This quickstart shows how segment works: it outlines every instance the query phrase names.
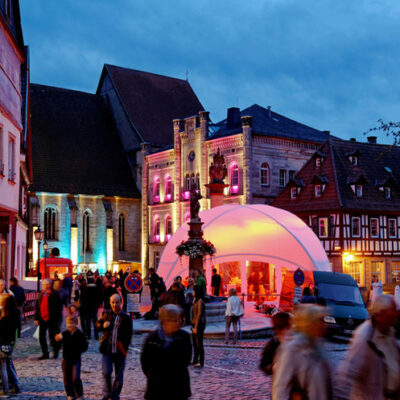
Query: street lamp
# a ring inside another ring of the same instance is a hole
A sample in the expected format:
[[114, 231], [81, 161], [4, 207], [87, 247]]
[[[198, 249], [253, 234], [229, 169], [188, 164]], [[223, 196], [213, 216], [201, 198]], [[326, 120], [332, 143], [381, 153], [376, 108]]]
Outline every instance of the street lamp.
[[44, 255], [45, 268], [44, 269], [44, 278], [46, 278], [47, 272], [47, 256], [48, 244], [46, 240], [46, 238], [43, 243]]
[[38, 226], [34, 233], [35, 238], [38, 243], [38, 251], [37, 270], [37, 292], [41, 291], [40, 290], [40, 282], [41, 278], [40, 267], [40, 244], [44, 237], [44, 231], [40, 230], [40, 226]]

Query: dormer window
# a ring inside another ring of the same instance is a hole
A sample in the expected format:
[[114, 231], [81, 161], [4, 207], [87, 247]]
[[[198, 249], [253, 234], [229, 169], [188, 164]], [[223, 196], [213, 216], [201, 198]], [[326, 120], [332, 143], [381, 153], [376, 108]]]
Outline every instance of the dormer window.
[[390, 199], [391, 197], [391, 188], [389, 187], [384, 187], [384, 195], [385, 199]]
[[316, 198], [318, 198], [322, 196], [322, 186], [321, 184], [318, 184], [314, 185], [314, 194]]
[[357, 166], [359, 161], [358, 158], [358, 156], [356, 155], [352, 155], [348, 157], [350, 162], [353, 166]]
[[363, 186], [359, 184], [355, 185], [355, 193], [357, 198], [362, 198], [363, 196]]
[[298, 196], [298, 192], [297, 187], [291, 187], [290, 192], [290, 197], [292, 200], [297, 198]]
[[315, 167], [318, 168], [321, 166], [322, 161], [320, 157], [317, 157], [315, 160]]

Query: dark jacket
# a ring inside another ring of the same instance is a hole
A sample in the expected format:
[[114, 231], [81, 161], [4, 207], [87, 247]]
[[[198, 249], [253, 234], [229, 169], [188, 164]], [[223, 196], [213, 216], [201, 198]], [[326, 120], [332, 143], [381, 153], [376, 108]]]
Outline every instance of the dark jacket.
[[191, 396], [190, 379], [188, 368], [192, 354], [192, 349], [189, 334], [182, 330], [175, 333], [171, 342], [166, 340], [164, 332], [160, 328], [156, 331], [149, 334], [144, 343], [141, 355], [141, 361], [142, 369], [147, 378], [147, 387], [144, 399], [151, 400], [167, 399], [182, 400], [186, 400]]
[[219, 292], [221, 284], [221, 277], [219, 274], [215, 274], [212, 276], [211, 285], [214, 289], [214, 295], [219, 295]]
[[185, 299], [184, 292], [181, 290], [174, 290], [170, 288], [165, 296], [163, 303], [163, 305], [170, 304], [174, 304], [179, 306], [182, 308], [186, 307], [185, 306]]
[[[100, 341], [107, 341], [106, 354], [112, 354], [112, 334], [115, 320], [117, 315], [111, 311], [103, 312], [103, 313], [100, 319], [96, 323], [96, 327], [99, 332], [103, 332], [103, 335]], [[132, 325], [132, 321], [129, 315], [121, 311], [120, 314], [120, 320], [118, 328], [117, 340], [123, 347], [126, 353], [127, 352], [130, 344], [133, 332]], [[110, 326], [106, 329], [103, 328], [103, 323], [107, 321], [111, 322]], [[118, 350], [118, 354], [122, 354], [120, 350]]]
[[263, 350], [262, 356], [261, 358], [259, 367], [265, 374], [270, 375], [272, 374], [272, 369], [273, 365], [274, 357], [280, 344], [278, 337], [275, 334], [266, 344]]
[[73, 362], [80, 361], [82, 353], [88, 350], [88, 343], [85, 336], [81, 330], [77, 329], [73, 334], [67, 330], [62, 333], [63, 335], [62, 345], [63, 351], [63, 358], [69, 362]]
[[99, 299], [101, 298], [99, 289], [94, 282], [87, 285], [81, 288], [80, 299], [80, 314], [92, 314], [96, 313], [100, 305], [101, 300]]
[[[62, 303], [60, 298], [52, 289], [49, 295], [49, 313], [50, 315], [49, 324], [54, 325], [58, 325], [62, 320]], [[41, 317], [40, 308], [43, 297], [43, 292], [40, 292], [38, 299], [36, 303], [36, 310], [34, 319], [37, 321], [41, 321]]]
[[26, 300], [25, 292], [23, 287], [15, 285], [11, 285], [9, 289], [13, 293], [18, 307], [22, 307]]
[[18, 325], [18, 315], [15, 311], [14, 313], [4, 317], [0, 319], [0, 345], [7, 345], [14, 344], [16, 337], [16, 332]]
[[103, 304], [105, 309], [108, 310], [111, 308], [110, 305], [110, 299], [113, 294], [118, 294], [118, 292], [113, 286], [109, 286], [105, 288], [102, 294], [103, 298]]

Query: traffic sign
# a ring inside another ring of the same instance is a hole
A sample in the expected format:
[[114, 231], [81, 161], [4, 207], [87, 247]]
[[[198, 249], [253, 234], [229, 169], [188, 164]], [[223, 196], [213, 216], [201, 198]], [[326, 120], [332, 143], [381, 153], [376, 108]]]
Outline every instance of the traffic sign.
[[298, 286], [299, 286], [303, 285], [305, 277], [303, 272], [299, 267], [294, 273], [293, 277], [294, 279], [294, 283]]
[[140, 275], [138, 274], [131, 274], [126, 277], [126, 278], [124, 282], [125, 287], [127, 291], [132, 292], [137, 292], [141, 290], [143, 286], [143, 281]]

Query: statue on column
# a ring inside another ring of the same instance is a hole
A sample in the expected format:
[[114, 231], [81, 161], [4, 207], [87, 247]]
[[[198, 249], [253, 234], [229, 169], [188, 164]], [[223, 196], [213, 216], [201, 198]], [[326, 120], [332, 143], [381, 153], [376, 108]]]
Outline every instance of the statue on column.
[[224, 156], [220, 154], [220, 150], [218, 147], [218, 152], [214, 155], [213, 160], [210, 167], [209, 168], [209, 172], [210, 184], [217, 183], [223, 184], [226, 177], [228, 173], [227, 168], [225, 162]]
[[198, 220], [199, 218], [200, 205], [199, 201], [202, 197], [200, 191], [196, 190], [195, 186], [192, 186], [190, 194], [190, 216], [191, 220]]

